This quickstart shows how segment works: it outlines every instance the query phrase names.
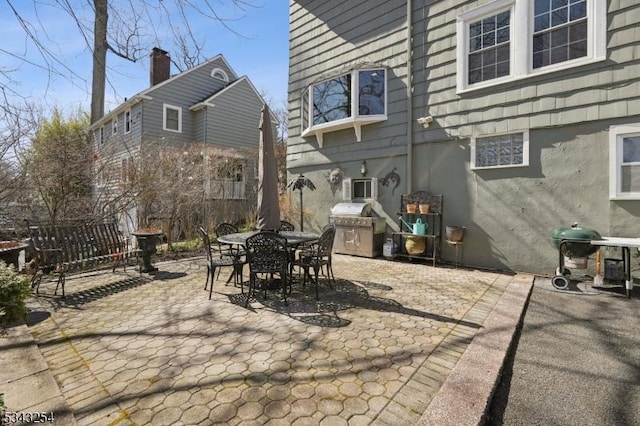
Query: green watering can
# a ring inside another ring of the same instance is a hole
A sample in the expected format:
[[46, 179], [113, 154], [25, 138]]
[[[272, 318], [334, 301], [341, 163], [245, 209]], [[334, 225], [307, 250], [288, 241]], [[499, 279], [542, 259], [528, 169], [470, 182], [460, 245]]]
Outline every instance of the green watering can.
[[402, 217], [399, 217], [400, 221], [405, 225], [407, 229], [411, 230], [414, 235], [425, 235], [426, 233], [427, 228], [427, 224], [422, 222], [421, 218], [418, 218], [415, 223], [409, 223], [405, 221]]
[[427, 224], [422, 222], [422, 221], [419, 217], [413, 225], [413, 234], [418, 235], [424, 235], [426, 234]]

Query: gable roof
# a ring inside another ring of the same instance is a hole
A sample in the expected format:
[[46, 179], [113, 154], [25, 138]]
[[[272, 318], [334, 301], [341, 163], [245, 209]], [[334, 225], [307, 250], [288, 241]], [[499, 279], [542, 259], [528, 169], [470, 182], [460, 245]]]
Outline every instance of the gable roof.
[[238, 75], [226, 60], [222, 54], [219, 54], [189, 69], [175, 75], [162, 82], [147, 88], [128, 99], [125, 98], [125, 101], [112, 110], [105, 114], [98, 120], [90, 126], [90, 130], [94, 130], [101, 126], [122, 112], [130, 108], [134, 105], [144, 100], [149, 100], [154, 98], [150, 94], [157, 89], [186, 76], [192, 72], [216, 61], [222, 61], [227, 68], [232, 72], [234, 76]]
[[[210, 106], [211, 107], [215, 106], [214, 102], [216, 98], [217, 98], [230, 91], [241, 84], [246, 82], [258, 98], [264, 103], [266, 103], [261, 94], [257, 90], [253, 84], [246, 75], [245, 75], [232, 82], [204, 100], [193, 105], [188, 109], [191, 111], [196, 111], [203, 108]], [[272, 121], [276, 119], [271, 110]]]

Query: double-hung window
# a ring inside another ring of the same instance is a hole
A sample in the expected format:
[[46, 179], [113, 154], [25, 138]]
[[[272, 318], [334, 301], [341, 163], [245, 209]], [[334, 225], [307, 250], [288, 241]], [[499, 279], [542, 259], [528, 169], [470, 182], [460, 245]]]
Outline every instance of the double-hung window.
[[606, 2], [601, 0], [497, 0], [459, 15], [457, 19], [457, 90], [462, 92], [568, 68], [606, 59]]
[[636, 200], [640, 199], [640, 123], [631, 125], [611, 126], [609, 137], [610, 141], [609, 146], [610, 170], [610, 199], [629, 199]]
[[529, 166], [529, 131], [522, 132], [475, 137], [471, 139], [471, 169], [482, 169]]
[[126, 134], [130, 132], [131, 130], [132, 121], [131, 114], [131, 110], [127, 110], [124, 114], [124, 122], [125, 120], [124, 127], [124, 133]]
[[354, 127], [357, 142], [361, 140], [361, 125], [387, 120], [387, 73], [385, 68], [371, 68], [354, 70], [311, 85], [303, 94], [301, 111], [302, 119], [302, 137], [315, 135], [321, 148], [324, 133]]
[[181, 133], [182, 129], [182, 108], [164, 104], [163, 109], [163, 130]]

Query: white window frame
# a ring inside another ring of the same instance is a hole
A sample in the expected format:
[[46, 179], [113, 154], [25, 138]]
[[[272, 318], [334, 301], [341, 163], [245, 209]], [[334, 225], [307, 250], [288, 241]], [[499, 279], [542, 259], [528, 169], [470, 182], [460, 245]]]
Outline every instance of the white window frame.
[[[163, 104], [163, 130], [172, 132], [177, 133], [182, 133], [182, 109], [183, 108], [168, 104]], [[172, 129], [167, 127], [167, 110], [173, 110], [178, 112], [178, 129]]]
[[118, 120], [116, 116], [112, 121], [112, 135], [116, 135], [118, 131]]
[[[315, 136], [321, 149], [323, 146], [323, 134], [329, 132], [340, 130], [347, 128], [353, 127], [355, 132], [356, 141], [361, 142], [361, 126], [387, 120], [388, 116], [388, 80], [389, 70], [384, 66], [355, 69], [349, 72], [342, 73], [312, 84], [303, 93], [301, 99], [302, 137]], [[351, 96], [350, 109], [351, 115], [348, 117], [320, 124], [313, 124], [313, 88], [318, 85], [347, 75], [351, 76], [350, 88]], [[384, 114], [359, 115], [359, 76], [361, 72], [375, 71], [380, 70], [384, 71]], [[305, 106], [305, 96], [307, 101]], [[307, 125], [305, 129], [305, 122]]]
[[[461, 14], [457, 18], [456, 26], [457, 38], [457, 94], [463, 93], [481, 88], [492, 86], [571, 68], [599, 61], [606, 60], [607, 24], [606, 1], [598, 0], [587, 0], [587, 10], [588, 44], [586, 56], [534, 69], [532, 56], [533, 42], [533, 17], [534, 0], [497, 0], [480, 7]], [[469, 24], [486, 17], [511, 9], [510, 42], [510, 75], [468, 85], [469, 28]]]
[[216, 79], [226, 82], [229, 82], [229, 78], [227, 73], [222, 69], [218, 68], [214, 68], [211, 72], [211, 76]]
[[[524, 130], [522, 131], [513, 131], [493, 134], [481, 135], [476, 135], [471, 138], [470, 147], [470, 170], [479, 170], [502, 169], [506, 168], [529, 167], [529, 130]], [[493, 166], [476, 166], [477, 152], [477, 139], [482, 138], [498, 137], [508, 135], [513, 135], [516, 134], [522, 134], [523, 144], [522, 163], [520, 164], [497, 165]]]
[[609, 132], [609, 161], [610, 165], [609, 182], [609, 200], [640, 200], [640, 192], [622, 192], [622, 175], [621, 171], [623, 156], [622, 144], [625, 137], [640, 137], [640, 123], [634, 123], [632, 124], [615, 126], [611, 126]]
[[131, 109], [129, 109], [124, 112], [124, 133], [126, 134], [130, 133], [132, 125], [132, 120]]
[[[346, 178], [342, 180], [343, 201], [362, 200], [377, 200], [378, 196], [378, 179], [374, 177], [369, 178]], [[357, 198], [352, 195], [355, 193], [354, 189], [354, 185], [358, 184], [362, 184], [366, 185], [366, 183], [370, 183], [370, 197]]]
[[103, 145], [105, 141], [104, 126], [101, 126], [99, 129], [99, 144], [102, 145]]

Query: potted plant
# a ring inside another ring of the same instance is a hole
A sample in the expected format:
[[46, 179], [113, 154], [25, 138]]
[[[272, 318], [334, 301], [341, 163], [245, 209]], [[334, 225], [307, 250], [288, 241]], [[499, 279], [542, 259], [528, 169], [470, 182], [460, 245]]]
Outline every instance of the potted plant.
[[23, 318], [26, 314], [27, 310], [25, 301], [30, 294], [30, 280], [28, 275], [19, 274], [12, 266], [7, 266], [4, 261], [0, 261], [0, 326], [6, 326], [14, 322]]

